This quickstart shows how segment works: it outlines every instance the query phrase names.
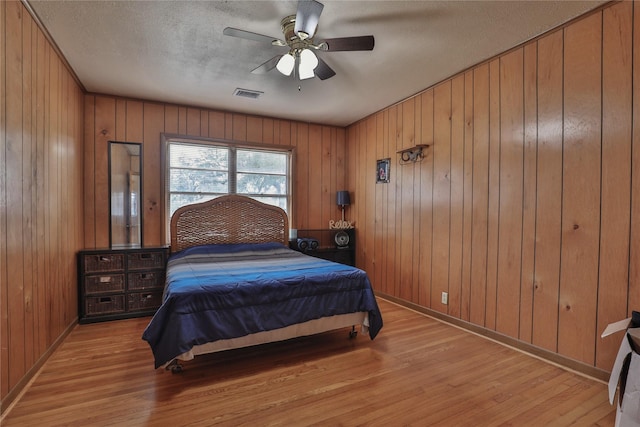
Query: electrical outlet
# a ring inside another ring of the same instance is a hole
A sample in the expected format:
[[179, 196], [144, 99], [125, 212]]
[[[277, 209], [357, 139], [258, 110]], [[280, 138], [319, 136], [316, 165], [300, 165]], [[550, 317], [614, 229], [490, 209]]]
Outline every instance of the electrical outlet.
[[448, 303], [448, 293], [446, 292], [442, 292], [441, 299], [442, 304], [447, 305]]

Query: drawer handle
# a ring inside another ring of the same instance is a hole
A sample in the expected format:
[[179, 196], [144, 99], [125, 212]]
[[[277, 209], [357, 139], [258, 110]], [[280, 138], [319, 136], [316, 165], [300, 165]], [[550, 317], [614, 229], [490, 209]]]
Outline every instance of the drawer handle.
[[101, 303], [111, 302], [112, 300], [112, 298], [110, 297], [101, 297], [99, 300], [100, 304]]
[[110, 283], [111, 281], [111, 277], [109, 276], [103, 276], [101, 277], [100, 278], [100, 283]]
[[112, 258], [104, 256], [99, 256], [98, 258], [100, 262], [110, 262]]
[[147, 253], [142, 253], [144, 254], [140, 254], [140, 258], [143, 259], [150, 259], [152, 258], [151, 254]]

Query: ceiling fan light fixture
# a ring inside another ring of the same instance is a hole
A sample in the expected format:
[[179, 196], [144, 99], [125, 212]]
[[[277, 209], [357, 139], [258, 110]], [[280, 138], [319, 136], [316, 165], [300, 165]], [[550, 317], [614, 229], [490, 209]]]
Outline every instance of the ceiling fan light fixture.
[[315, 76], [314, 71], [318, 64], [318, 60], [315, 54], [309, 49], [304, 49], [300, 52], [299, 69], [299, 76], [301, 80], [306, 79], [312, 78]]
[[295, 58], [291, 53], [287, 53], [281, 57], [276, 66], [277, 70], [283, 74], [287, 76], [291, 75], [295, 65]]

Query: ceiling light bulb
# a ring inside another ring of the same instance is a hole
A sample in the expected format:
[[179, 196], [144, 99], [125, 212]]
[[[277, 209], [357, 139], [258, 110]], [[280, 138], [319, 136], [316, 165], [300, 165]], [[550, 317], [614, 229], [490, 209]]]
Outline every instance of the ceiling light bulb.
[[291, 75], [295, 65], [295, 58], [289, 53], [282, 56], [278, 62], [276, 66], [279, 72], [287, 76]]
[[304, 49], [300, 54], [299, 75], [300, 79], [306, 79], [315, 77], [314, 70], [318, 64], [318, 59], [312, 51], [308, 49]]

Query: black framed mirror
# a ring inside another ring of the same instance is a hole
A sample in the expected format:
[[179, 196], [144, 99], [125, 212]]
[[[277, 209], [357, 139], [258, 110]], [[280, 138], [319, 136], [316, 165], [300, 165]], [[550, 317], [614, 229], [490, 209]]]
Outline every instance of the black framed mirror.
[[125, 142], [109, 141], [109, 172], [110, 236], [110, 247], [115, 248], [142, 247], [142, 237], [142, 205], [142, 144]]

